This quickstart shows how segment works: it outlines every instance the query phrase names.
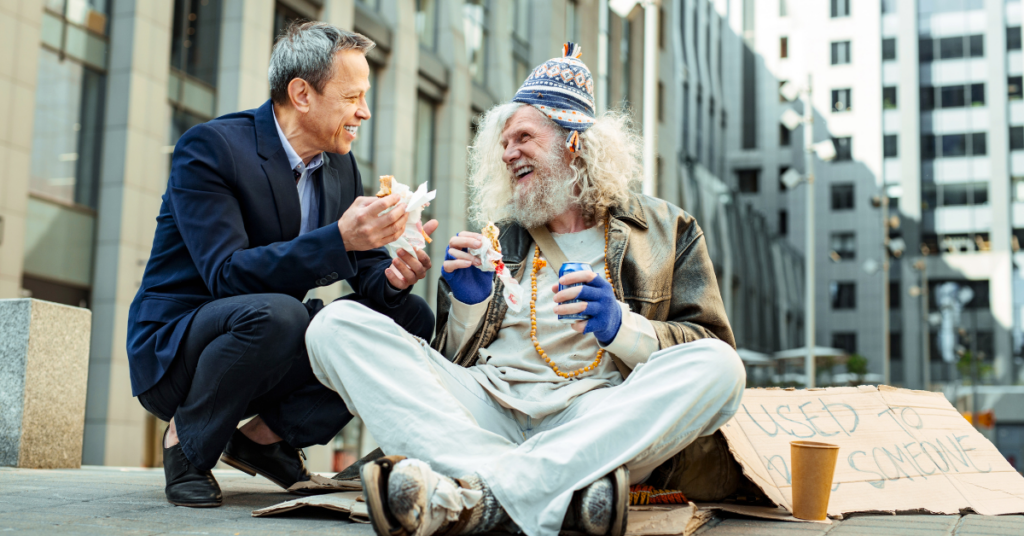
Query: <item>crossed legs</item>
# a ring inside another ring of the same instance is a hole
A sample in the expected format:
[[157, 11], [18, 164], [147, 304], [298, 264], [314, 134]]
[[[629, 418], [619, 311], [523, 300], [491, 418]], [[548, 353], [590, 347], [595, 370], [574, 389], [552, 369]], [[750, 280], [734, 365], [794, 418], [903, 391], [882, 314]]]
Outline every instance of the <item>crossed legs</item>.
[[729, 345], [715, 340], [698, 341], [656, 352], [620, 386], [592, 391], [575, 399], [567, 409], [523, 428], [523, 417], [495, 402], [465, 368], [454, 365], [386, 317], [356, 303], [335, 302], [314, 318], [305, 337], [313, 371], [322, 383], [338, 393], [353, 413], [360, 416], [385, 453], [424, 459], [438, 472], [455, 478], [476, 473], [485, 482], [513, 521], [530, 536], [557, 534], [573, 493], [625, 463], [634, 482], [641, 481], [655, 468], [698, 437], [713, 433], [736, 412], [746, 378], [740, 359]]

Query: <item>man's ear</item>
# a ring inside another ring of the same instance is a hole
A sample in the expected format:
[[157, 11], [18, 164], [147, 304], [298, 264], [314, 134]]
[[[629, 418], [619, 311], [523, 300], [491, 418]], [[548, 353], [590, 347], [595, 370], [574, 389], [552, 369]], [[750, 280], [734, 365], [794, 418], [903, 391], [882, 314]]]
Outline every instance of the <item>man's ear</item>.
[[298, 111], [302, 113], [307, 113], [310, 108], [310, 94], [312, 87], [304, 80], [300, 78], [293, 78], [288, 85], [288, 93], [292, 106]]

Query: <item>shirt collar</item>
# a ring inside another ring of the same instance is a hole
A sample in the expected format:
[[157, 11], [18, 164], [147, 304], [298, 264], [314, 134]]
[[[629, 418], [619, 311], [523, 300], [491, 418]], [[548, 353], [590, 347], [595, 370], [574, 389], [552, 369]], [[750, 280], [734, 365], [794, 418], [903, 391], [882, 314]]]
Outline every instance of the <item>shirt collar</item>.
[[[284, 148], [289, 161], [290, 168], [294, 170], [300, 166], [303, 162], [286, 137], [276, 117], [276, 110], [273, 110], [273, 115], [276, 128], [281, 142]], [[309, 173], [321, 166], [323, 162], [322, 152], [314, 157], [306, 167]]]

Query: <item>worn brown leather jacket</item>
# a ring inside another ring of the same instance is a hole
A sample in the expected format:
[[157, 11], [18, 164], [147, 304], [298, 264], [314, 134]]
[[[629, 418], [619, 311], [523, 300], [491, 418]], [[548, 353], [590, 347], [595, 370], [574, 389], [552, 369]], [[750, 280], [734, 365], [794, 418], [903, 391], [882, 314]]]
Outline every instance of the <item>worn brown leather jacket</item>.
[[[610, 212], [608, 258], [616, 298], [652, 322], [662, 349], [704, 338], [717, 338], [735, 347], [735, 341], [725, 310], [712, 264], [707, 251], [703, 233], [694, 218], [678, 207], [657, 198], [631, 193], [626, 207], [614, 207]], [[486, 347], [496, 338], [507, 309], [504, 299], [492, 299], [479, 328], [465, 348], [453, 357], [453, 362], [463, 366], [474, 366], [480, 347]], [[499, 238], [506, 267], [521, 282], [524, 265], [533, 241], [527, 230], [516, 224], [504, 225]], [[445, 346], [446, 326], [450, 310], [450, 288], [442, 276], [438, 287], [436, 332], [431, 346], [442, 354]], [[625, 377], [629, 372], [616, 360]], [[502, 295], [499, 286], [494, 295]]]

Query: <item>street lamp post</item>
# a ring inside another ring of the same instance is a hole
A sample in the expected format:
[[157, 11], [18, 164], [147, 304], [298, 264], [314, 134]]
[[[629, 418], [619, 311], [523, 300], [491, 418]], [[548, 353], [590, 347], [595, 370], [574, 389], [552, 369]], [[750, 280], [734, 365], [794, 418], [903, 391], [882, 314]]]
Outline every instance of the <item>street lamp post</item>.
[[816, 382], [815, 341], [816, 320], [815, 315], [815, 275], [814, 182], [814, 157], [812, 91], [812, 77], [809, 73], [805, 95], [803, 122], [806, 130], [804, 135], [805, 147], [804, 155], [807, 187], [806, 194], [806, 243], [805, 266], [805, 341], [807, 352], [805, 359], [806, 388], [814, 388]]
[[815, 357], [815, 246], [814, 162], [816, 157], [828, 162], [836, 157], [835, 147], [830, 139], [814, 144], [813, 131], [812, 83], [812, 78], [809, 73], [806, 88], [799, 88], [791, 82], [784, 83], [779, 92], [788, 101], [794, 100], [802, 95], [804, 99], [804, 112], [802, 116], [791, 109], [787, 109], [779, 119], [788, 130], [793, 130], [802, 124], [806, 129], [804, 136], [805, 146], [804, 159], [806, 175], [802, 176], [793, 169], [788, 170], [780, 179], [787, 189], [793, 189], [801, 182], [807, 182], [806, 219], [805, 273], [805, 335], [806, 353], [805, 360], [806, 388], [814, 387], [816, 382]]

